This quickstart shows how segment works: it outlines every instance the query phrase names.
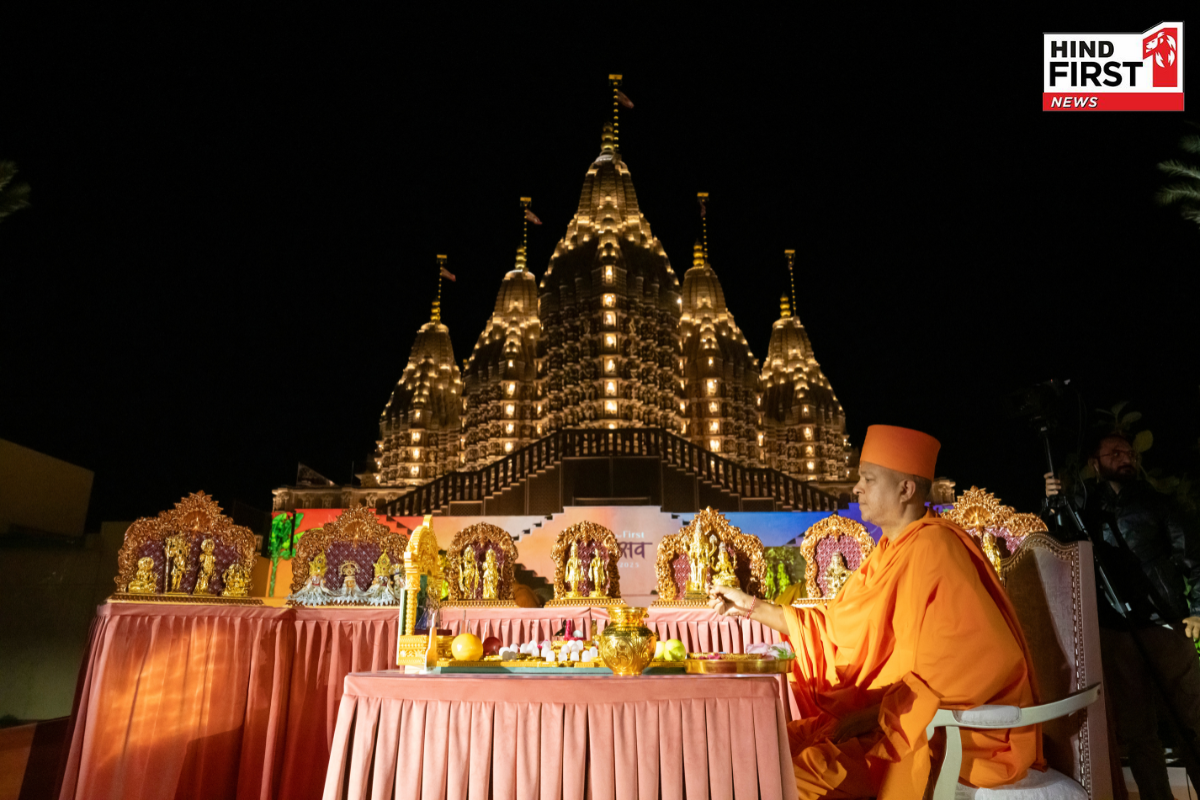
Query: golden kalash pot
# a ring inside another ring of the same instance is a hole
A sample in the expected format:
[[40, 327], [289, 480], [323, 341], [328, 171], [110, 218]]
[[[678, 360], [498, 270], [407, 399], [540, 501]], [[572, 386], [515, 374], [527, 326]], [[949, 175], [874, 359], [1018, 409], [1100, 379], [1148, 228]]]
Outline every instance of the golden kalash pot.
[[596, 638], [599, 654], [605, 665], [617, 676], [639, 676], [653, 658], [658, 636], [644, 624], [647, 608], [639, 607], [613, 606], [609, 609], [610, 622]]

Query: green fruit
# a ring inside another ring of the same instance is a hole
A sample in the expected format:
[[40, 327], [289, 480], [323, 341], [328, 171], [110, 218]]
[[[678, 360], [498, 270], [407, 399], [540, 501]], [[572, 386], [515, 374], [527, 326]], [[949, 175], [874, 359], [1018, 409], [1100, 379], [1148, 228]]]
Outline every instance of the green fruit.
[[687, 652], [682, 642], [678, 639], [670, 639], [665, 643], [663, 655], [665, 660], [670, 661], [680, 661], [687, 659]]

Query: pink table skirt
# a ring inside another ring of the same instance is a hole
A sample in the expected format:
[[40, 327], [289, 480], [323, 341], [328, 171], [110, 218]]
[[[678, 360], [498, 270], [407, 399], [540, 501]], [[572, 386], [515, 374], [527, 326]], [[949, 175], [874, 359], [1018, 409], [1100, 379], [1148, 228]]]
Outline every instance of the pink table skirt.
[[447, 608], [443, 610], [441, 626], [448, 629], [455, 635], [467, 631], [483, 639], [493, 635], [499, 638], [505, 646], [550, 638], [563, 627], [564, 620], [570, 619], [588, 636], [592, 635], [591, 609], [587, 607], [551, 607], [547, 608]]
[[188, 606], [150, 603], [101, 605], [94, 620], [71, 721], [60, 799], [165, 800], [236, 798], [243, 800], [314, 800], [320, 795], [345, 675], [351, 672], [386, 669], [395, 663], [398, 610]]
[[612, 798], [616, 800], [651, 797], [796, 798], [783, 709], [774, 678], [701, 676], [620, 678], [608, 676], [517, 676], [409, 675], [387, 672], [347, 676], [325, 782], [324, 800], [377, 800], [403, 796], [453, 800], [489, 796], [499, 800], [534, 798]]

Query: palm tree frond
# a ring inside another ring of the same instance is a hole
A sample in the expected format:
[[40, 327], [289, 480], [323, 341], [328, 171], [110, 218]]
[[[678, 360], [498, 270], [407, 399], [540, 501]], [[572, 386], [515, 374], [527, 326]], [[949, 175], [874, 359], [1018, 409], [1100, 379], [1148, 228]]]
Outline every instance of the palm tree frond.
[[1200, 153], [1200, 134], [1189, 134], [1182, 137], [1180, 141], [1180, 146], [1186, 151], [1192, 153]]
[[1168, 205], [1178, 202], [1193, 202], [1200, 203], [1200, 187], [1187, 184], [1177, 183], [1160, 189], [1155, 195], [1155, 200], [1162, 205]]
[[30, 186], [26, 183], [17, 183], [10, 185], [0, 193], [0, 220], [17, 211], [29, 206]]
[[1158, 163], [1157, 168], [1161, 171], [1175, 177], [1185, 177], [1194, 179], [1200, 182], [1200, 168], [1174, 159], [1169, 160]]

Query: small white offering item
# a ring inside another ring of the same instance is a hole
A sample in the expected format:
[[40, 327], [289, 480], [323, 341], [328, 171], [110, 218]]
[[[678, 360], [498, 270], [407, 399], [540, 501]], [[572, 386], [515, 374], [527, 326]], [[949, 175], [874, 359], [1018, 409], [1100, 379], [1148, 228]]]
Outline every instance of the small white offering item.
[[540, 653], [540, 657], [548, 661], [555, 661], [555, 655], [551, 647], [547, 646], [542, 647]]
[[598, 658], [598, 647], [594, 646], [587, 651], [591, 654], [593, 659]]
[[513, 650], [509, 649], [505, 649], [501, 654], [501, 661], [513, 661], [518, 659], [519, 654]]
[[565, 662], [569, 660], [572, 654], [565, 648], [559, 652], [558, 657], [558, 662]]
[[573, 637], [576, 639], [583, 640], [583, 631], [577, 628], [573, 632]]
[[593, 659], [593, 655], [590, 649], [583, 652], [581, 658], [582, 662], [587, 663], [591, 662]]
[[544, 658], [546, 662], [551, 663], [555, 663], [556, 661], [555, 656], [552, 651], [545, 654]]
[[580, 653], [577, 651], [572, 651], [569, 657], [571, 661], [576, 662], [580, 662]]

